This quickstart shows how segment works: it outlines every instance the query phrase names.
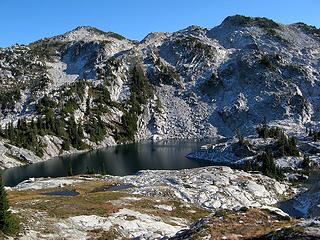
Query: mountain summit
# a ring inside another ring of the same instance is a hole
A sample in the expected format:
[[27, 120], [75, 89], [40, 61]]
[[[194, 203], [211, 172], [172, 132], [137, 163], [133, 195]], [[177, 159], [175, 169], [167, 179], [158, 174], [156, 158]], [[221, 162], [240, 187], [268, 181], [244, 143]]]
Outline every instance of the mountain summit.
[[54, 39], [63, 41], [67, 42], [78, 41], [90, 42], [91, 41], [105, 41], [111, 38], [119, 40], [123, 40], [126, 38], [118, 34], [111, 32], [105, 32], [98, 29], [94, 27], [86, 26], [80, 26], [70, 31], [65, 33], [65, 34], [54, 37]]

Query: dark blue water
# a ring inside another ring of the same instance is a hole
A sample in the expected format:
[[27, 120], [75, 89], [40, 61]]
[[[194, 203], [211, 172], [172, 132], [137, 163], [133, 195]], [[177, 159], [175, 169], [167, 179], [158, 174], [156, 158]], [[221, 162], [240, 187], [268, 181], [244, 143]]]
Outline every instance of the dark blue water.
[[123, 145], [96, 150], [81, 154], [76, 154], [63, 157], [58, 157], [45, 162], [9, 169], [3, 172], [4, 182], [6, 186], [13, 186], [31, 177], [56, 177], [67, 176], [69, 165], [72, 167], [72, 172], [74, 175], [88, 173], [104, 173], [112, 175], [129, 175], [134, 174], [140, 170], [151, 169], [157, 170], [164, 169], [180, 169], [201, 167], [209, 165], [211, 162], [202, 162], [189, 159], [184, 157], [189, 153], [200, 148], [201, 145], [212, 142], [211, 140], [198, 142], [189, 140], [167, 140], [169, 141], [148, 142]]
[[43, 193], [44, 195], [55, 196], [78, 196], [80, 193], [74, 190], [67, 190], [63, 191], [56, 191]]

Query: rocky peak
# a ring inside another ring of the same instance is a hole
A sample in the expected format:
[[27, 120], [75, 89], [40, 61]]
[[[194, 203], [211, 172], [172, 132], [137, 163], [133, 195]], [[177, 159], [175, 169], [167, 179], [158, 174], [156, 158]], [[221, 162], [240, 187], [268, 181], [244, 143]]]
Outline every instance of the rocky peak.
[[200, 26], [192, 25], [188, 27], [177, 32], [178, 34], [193, 35], [200, 36], [205, 34], [207, 30], [207, 29]]
[[268, 43], [270, 46], [270, 41], [279, 43], [280, 42], [286, 42], [288, 39], [283, 39], [282, 32], [286, 31], [286, 26], [275, 22], [272, 20], [266, 18], [256, 17], [249, 17], [238, 15], [228, 17], [218, 26], [213, 28], [208, 32], [208, 36], [219, 41], [224, 47], [231, 48], [244, 48], [250, 45], [250, 46], [255, 45], [257, 41], [261, 41], [265, 38], [269, 39]]
[[304, 33], [309, 34], [314, 37], [319, 38], [320, 36], [320, 29], [314, 26], [310, 26], [304, 23], [300, 22], [297, 23], [293, 24], [290, 25], [290, 26], [298, 29], [303, 31]]
[[169, 36], [171, 35], [170, 33], [156, 32], [151, 32], [153, 33], [149, 33], [141, 42], [143, 44], [148, 44], [146, 45], [153, 44], [161, 42]]
[[220, 26], [230, 26], [230, 25], [234, 27], [244, 27], [255, 26], [271, 28], [280, 28], [281, 26], [281, 24], [279, 24], [270, 19], [263, 17], [250, 17], [239, 15], [233, 15], [235, 16], [230, 16], [224, 19], [224, 20]]
[[62, 41], [70, 42], [75, 41], [82, 41], [86, 42], [95, 41], [116, 40], [122, 40], [126, 39], [122, 36], [118, 34], [111, 32], [105, 32], [94, 27], [88, 26], [80, 26], [70, 31], [56, 37], [57, 38]]
[[101, 34], [105, 34], [105, 32], [103, 32], [103, 31], [91, 26], [79, 26], [74, 29], [69, 32], [74, 32], [74, 33], [82, 31], [93, 32], [100, 32]]

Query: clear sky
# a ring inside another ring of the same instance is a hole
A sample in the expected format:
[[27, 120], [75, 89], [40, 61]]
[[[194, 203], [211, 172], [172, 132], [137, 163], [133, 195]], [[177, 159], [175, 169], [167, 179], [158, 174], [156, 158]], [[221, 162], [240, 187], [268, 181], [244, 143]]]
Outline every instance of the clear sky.
[[140, 40], [149, 33], [155, 31], [164, 31], [169, 32], [179, 30], [191, 25], [198, 25], [211, 28], [219, 24], [226, 16], [238, 14], [249, 16], [264, 16], [282, 23], [292, 23], [301, 21], [320, 28], [320, 0], [205, 0], [85, 0], [0, 0], [0, 47], [5, 47], [16, 43], [26, 44], [44, 37], [48, 37], [66, 32], [78, 26], [93, 26], [105, 31], [113, 31], [131, 39]]

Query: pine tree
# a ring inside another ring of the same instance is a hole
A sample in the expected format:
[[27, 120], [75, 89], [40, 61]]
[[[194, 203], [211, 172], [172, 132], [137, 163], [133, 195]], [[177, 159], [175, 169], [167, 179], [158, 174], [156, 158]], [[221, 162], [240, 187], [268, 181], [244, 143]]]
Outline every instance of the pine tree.
[[0, 189], [0, 230], [4, 232], [7, 220], [7, 217], [9, 213], [9, 204], [7, 199], [7, 195], [3, 185], [2, 182], [2, 177], [0, 177], [1, 184]]
[[4, 188], [3, 181], [2, 182], [2, 177], [0, 174], [0, 231], [4, 232], [3, 233], [11, 235], [16, 234], [19, 230], [19, 224], [16, 218], [11, 213], [9, 210], [9, 204], [7, 198], [7, 194]]
[[83, 127], [81, 123], [79, 123], [78, 128], [78, 135], [81, 139], [84, 138], [84, 134]]
[[34, 130], [35, 133], [37, 133], [37, 129], [38, 131], [36, 124], [34, 120], [34, 119], [33, 117], [30, 123], [30, 127], [33, 131]]
[[66, 138], [62, 143], [62, 147], [61, 145], [62, 150], [69, 151], [70, 149], [70, 142], [69, 138]]
[[3, 137], [4, 137], [4, 133], [1, 125], [0, 126], [0, 136]]
[[73, 176], [73, 171], [71, 161], [69, 161], [67, 171], [68, 176]]
[[241, 145], [245, 144], [244, 143], [244, 138], [239, 128], [236, 129], [236, 134], [238, 139], [238, 143]]
[[105, 165], [106, 164], [102, 163], [101, 173], [102, 175], [106, 175], [106, 172]]
[[312, 165], [312, 163], [308, 155], [304, 155], [303, 161], [301, 163], [301, 167], [305, 169], [309, 169]]
[[280, 169], [278, 169], [274, 161], [273, 155], [271, 151], [269, 150], [267, 150], [267, 151], [258, 156], [258, 161], [261, 161], [262, 163], [261, 170], [263, 174], [272, 178], [279, 179], [280, 179], [284, 176], [283, 175]]

